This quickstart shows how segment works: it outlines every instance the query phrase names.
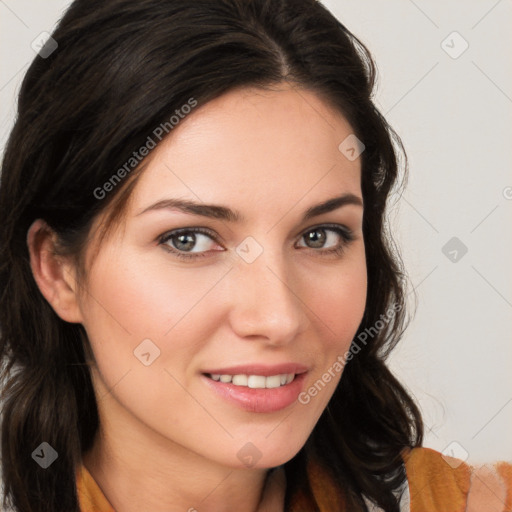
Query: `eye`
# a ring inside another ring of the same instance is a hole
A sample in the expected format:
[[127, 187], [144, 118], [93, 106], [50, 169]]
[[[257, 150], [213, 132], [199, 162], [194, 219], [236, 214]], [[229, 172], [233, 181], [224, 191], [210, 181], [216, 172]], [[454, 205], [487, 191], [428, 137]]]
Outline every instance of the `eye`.
[[215, 236], [208, 230], [201, 228], [182, 228], [163, 235], [159, 240], [159, 244], [163, 245], [165, 249], [179, 257], [187, 259], [202, 257], [206, 256], [209, 248], [208, 245], [215, 241]]
[[318, 252], [329, 254], [341, 254], [354, 238], [352, 231], [344, 226], [338, 225], [323, 225], [311, 228], [303, 234], [301, 240], [305, 240], [306, 244], [306, 247], [314, 249], [322, 249]]
[[[215, 234], [209, 230], [204, 228], [181, 228], [162, 235], [159, 239], [159, 245], [162, 245], [166, 250], [179, 258], [186, 259], [195, 259], [208, 256], [211, 250], [218, 251], [220, 249], [211, 249], [211, 245], [217, 243]], [[302, 236], [300, 240], [305, 240], [308, 245], [302, 247], [313, 249], [317, 252], [328, 255], [330, 254], [341, 255], [352, 240], [354, 240], [354, 236], [351, 230], [341, 225], [322, 225], [308, 229]]]

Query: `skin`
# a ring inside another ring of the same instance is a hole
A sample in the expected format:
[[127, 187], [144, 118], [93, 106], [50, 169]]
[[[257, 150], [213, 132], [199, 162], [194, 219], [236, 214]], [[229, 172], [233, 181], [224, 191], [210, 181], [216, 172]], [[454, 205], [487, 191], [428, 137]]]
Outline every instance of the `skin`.
[[[346, 192], [362, 198], [360, 158], [350, 162], [337, 147], [353, 131], [345, 118], [312, 92], [283, 85], [278, 90], [241, 89], [227, 93], [190, 113], [150, 155], [149, 164], [132, 194], [124, 223], [106, 240], [94, 261], [87, 252], [87, 293], [80, 294], [71, 262], [51, 255], [52, 238], [41, 219], [32, 224], [27, 237], [34, 276], [44, 296], [63, 320], [84, 324], [97, 362], [90, 370], [98, 401], [101, 427], [92, 450], [84, 456], [84, 463], [114, 508], [120, 511], [230, 511], [282, 510], [285, 482], [282, 467], [267, 477], [269, 468], [280, 466], [292, 458], [305, 443], [341, 377], [341, 371], [306, 405], [297, 402], [278, 412], [258, 413], [244, 410], [213, 393], [202, 381], [201, 370], [255, 362], [271, 365], [290, 361], [306, 364], [309, 370], [302, 389], [308, 389], [348, 350], [362, 318], [366, 299], [367, 276], [362, 228], [363, 206], [348, 205], [301, 223], [304, 210]], [[241, 224], [163, 209], [137, 215], [141, 210], [163, 198], [178, 198], [226, 206], [240, 211], [247, 220]], [[181, 228], [208, 227], [218, 238], [197, 234], [195, 250], [207, 255], [195, 260], [180, 260], [164, 247], [184, 248], [176, 239], [159, 245], [159, 236]], [[325, 223], [347, 226], [355, 238], [348, 244], [336, 232], [326, 229], [327, 240], [314, 246], [304, 235]], [[134, 356], [134, 349], [148, 337], [160, 349], [160, 356], [147, 367]], [[250, 235], [264, 251], [250, 264], [243, 260], [235, 250]], [[236, 455], [250, 441], [262, 455], [250, 469]], [[344, 245], [342, 255], [326, 254], [326, 249]]]

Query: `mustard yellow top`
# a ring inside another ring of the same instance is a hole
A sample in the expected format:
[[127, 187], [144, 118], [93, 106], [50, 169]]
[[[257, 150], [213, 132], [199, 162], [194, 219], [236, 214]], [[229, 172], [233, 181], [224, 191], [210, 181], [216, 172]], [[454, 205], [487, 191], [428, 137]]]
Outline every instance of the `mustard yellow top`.
[[[401, 510], [405, 512], [512, 512], [512, 463], [503, 461], [474, 467], [458, 459], [448, 457], [430, 448], [417, 447], [411, 450], [404, 450], [403, 455], [406, 469], [408, 489]], [[318, 503], [321, 512], [340, 512], [344, 510], [343, 493], [329, 475], [326, 470], [316, 463], [311, 462], [308, 467], [311, 489]], [[77, 470], [77, 487], [81, 512], [116, 512], [106, 498], [100, 488], [83, 464]], [[287, 512], [304, 512], [310, 510], [309, 500], [306, 495], [299, 491], [293, 498]], [[374, 507], [374, 511], [382, 510]]]

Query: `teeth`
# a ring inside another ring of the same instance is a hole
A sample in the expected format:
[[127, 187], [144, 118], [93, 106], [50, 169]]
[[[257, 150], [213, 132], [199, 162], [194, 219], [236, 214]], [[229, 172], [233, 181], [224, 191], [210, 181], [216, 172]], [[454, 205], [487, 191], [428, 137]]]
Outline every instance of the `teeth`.
[[280, 382], [281, 380], [280, 375], [274, 375], [276, 376], [272, 376], [266, 377], [265, 387], [268, 388], [275, 388], [280, 387], [281, 383]]
[[232, 382], [234, 385], [243, 386], [247, 386], [248, 384], [248, 379], [247, 375], [240, 374], [238, 375], [233, 376], [232, 381]]
[[223, 383], [231, 383], [238, 386], [243, 386], [255, 389], [261, 389], [266, 388], [268, 389], [281, 387], [292, 382], [295, 376], [294, 372], [289, 374], [282, 374], [265, 377], [266, 376], [238, 374], [237, 375], [217, 374], [211, 374], [210, 376], [213, 380], [222, 382]]
[[266, 386], [266, 377], [262, 376], [255, 375], [251, 375], [248, 377], [247, 386], [250, 388], [265, 388]]

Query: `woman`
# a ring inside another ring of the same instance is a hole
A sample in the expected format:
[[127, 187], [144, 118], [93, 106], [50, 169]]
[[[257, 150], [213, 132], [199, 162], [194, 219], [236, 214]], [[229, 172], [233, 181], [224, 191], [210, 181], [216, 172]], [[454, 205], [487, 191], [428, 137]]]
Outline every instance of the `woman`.
[[477, 488], [471, 466], [422, 447], [423, 427], [418, 407], [384, 364], [405, 329], [404, 273], [383, 225], [387, 197], [397, 182], [400, 141], [371, 102], [375, 68], [366, 48], [320, 4], [312, 0], [201, 0], [193, 2], [174, 0], [76, 0], [26, 74], [20, 93], [18, 115], [5, 152], [0, 190], [1, 351], [3, 360], [2, 464], [6, 503], [16, 511], [309, 511], [370, 510], [465, 510], [484, 498], [486, 505], [511, 510], [510, 465], [502, 464], [483, 479], [492, 496]]

